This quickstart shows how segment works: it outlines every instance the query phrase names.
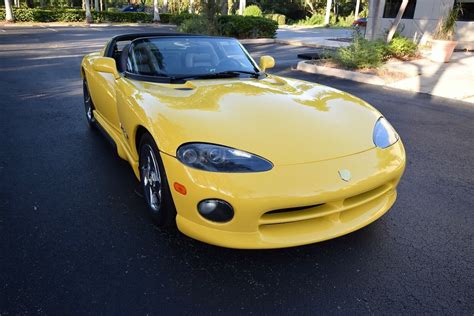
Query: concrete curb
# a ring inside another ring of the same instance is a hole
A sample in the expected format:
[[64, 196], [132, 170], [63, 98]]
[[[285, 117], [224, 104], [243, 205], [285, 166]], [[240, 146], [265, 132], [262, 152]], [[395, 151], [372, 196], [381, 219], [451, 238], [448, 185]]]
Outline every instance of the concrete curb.
[[271, 38], [259, 38], [255, 39], [244, 39], [238, 40], [243, 44], [271, 44], [275, 43], [276, 40]]
[[294, 40], [287, 40], [277, 39], [276, 42], [278, 44], [282, 44], [294, 46], [300, 46], [325, 49], [330, 49], [334, 50], [338, 48], [338, 46], [331, 46], [323, 44], [317, 43], [310, 43], [302, 41]]
[[336, 77], [350, 80], [358, 82], [371, 84], [376, 85], [386, 86], [387, 85], [384, 80], [379, 77], [375, 75], [360, 73], [352, 71], [345, 70], [328, 67], [315, 65], [310, 63], [306, 61], [299, 61], [296, 69], [304, 72]]

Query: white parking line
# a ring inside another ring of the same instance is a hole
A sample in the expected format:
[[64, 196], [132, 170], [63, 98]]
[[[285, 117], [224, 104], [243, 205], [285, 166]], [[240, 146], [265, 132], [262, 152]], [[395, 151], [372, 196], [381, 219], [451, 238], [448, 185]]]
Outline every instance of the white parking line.
[[51, 28], [43, 26], [40, 26], [43, 28], [54, 32], [58, 32], [58, 30]]
[[1, 30], [1, 31], [6, 33], [6, 30], [2, 29]]

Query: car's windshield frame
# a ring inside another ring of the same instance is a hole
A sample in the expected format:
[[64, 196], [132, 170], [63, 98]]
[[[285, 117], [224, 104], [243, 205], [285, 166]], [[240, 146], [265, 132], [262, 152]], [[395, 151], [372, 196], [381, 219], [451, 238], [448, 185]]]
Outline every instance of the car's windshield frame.
[[[175, 83], [184, 82], [190, 79], [208, 79], [217, 78], [236, 77], [241, 74], [245, 74], [245, 72], [238, 69], [231, 70], [227, 70], [221, 73], [214, 73], [210, 72], [201, 74], [188, 73], [178, 74], [173, 74], [173, 76], [166, 75], [162, 76], [154, 75], [148, 75], [131, 72], [126, 67], [123, 71], [124, 77], [134, 80], [163, 83]], [[138, 42], [148, 40], [166, 40], [175, 39], [179, 40], [192, 39], [216, 39], [231, 40], [235, 42], [252, 67], [255, 73], [247, 74], [247, 76], [258, 78], [263, 75], [254, 59], [253, 59], [245, 48], [237, 39], [229, 37], [202, 36], [198, 35], [194, 36], [181, 36], [172, 35], [170, 36], [146, 36], [133, 39], [130, 43], [127, 53], [127, 60], [134, 46]]]

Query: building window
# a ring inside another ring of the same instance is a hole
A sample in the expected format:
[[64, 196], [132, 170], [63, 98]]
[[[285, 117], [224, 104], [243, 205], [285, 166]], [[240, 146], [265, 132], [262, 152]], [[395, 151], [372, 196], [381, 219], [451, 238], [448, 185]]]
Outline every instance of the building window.
[[460, 14], [457, 20], [460, 21], [474, 21], [474, 0], [457, 0], [454, 5], [456, 6], [456, 5], [460, 4], [462, 9]]
[[[402, 0], [386, 0], [384, 9], [383, 18], [395, 18], [397, 14], [402, 3]], [[409, 0], [408, 4], [402, 17], [402, 19], [413, 19], [416, 6], [416, 0]]]

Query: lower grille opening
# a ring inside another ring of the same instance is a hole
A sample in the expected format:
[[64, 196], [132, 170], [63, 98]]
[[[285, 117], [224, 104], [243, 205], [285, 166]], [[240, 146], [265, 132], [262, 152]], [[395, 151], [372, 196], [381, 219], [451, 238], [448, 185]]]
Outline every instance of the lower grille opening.
[[289, 212], [293, 212], [305, 210], [310, 208], [314, 208], [325, 204], [323, 203], [319, 204], [300, 207], [287, 208], [283, 209], [273, 210], [265, 213], [265, 215], [277, 214]]

